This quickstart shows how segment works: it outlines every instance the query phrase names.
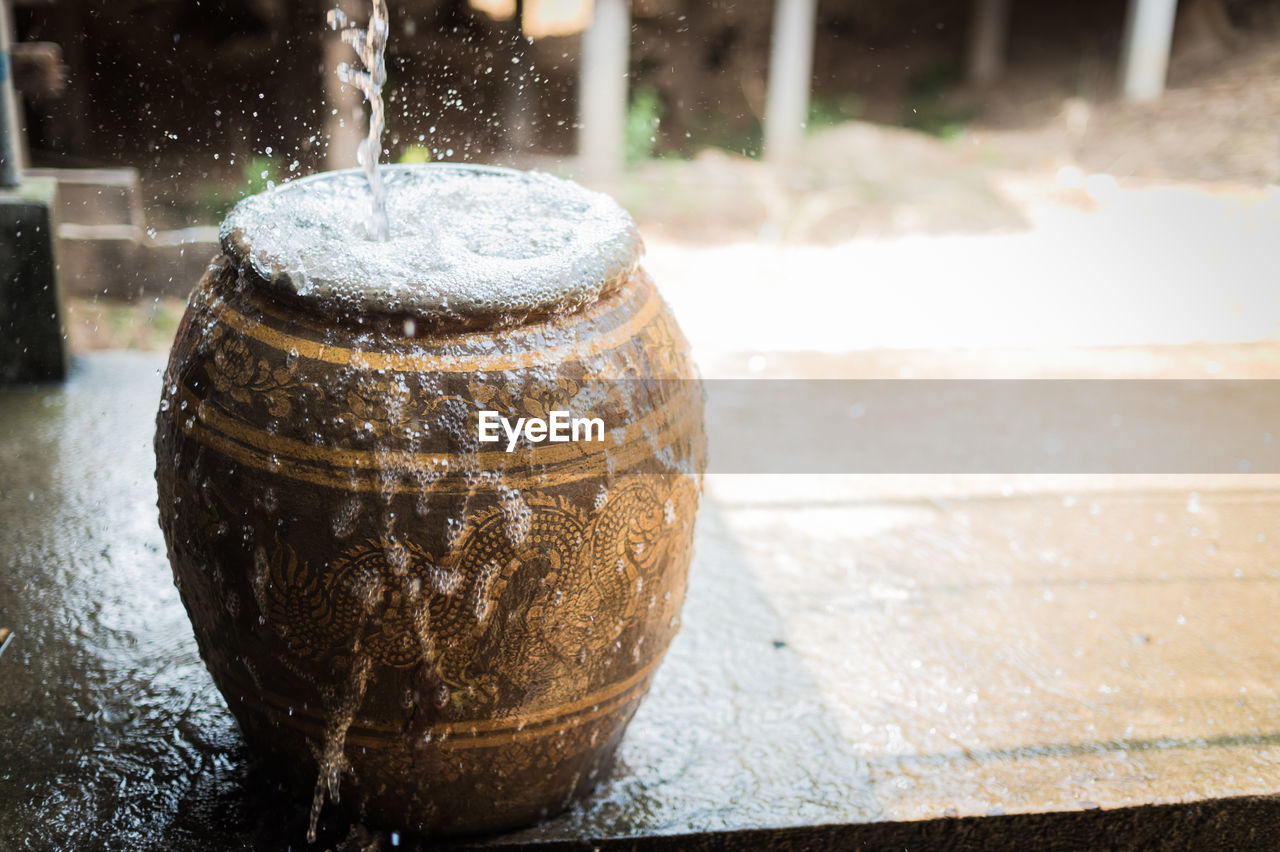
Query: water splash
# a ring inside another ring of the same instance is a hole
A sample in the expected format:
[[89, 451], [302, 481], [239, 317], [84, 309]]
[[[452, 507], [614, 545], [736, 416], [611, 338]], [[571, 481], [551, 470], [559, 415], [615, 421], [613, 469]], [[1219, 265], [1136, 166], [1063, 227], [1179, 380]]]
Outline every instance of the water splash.
[[387, 241], [390, 232], [386, 206], [386, 193], [379, 168], [382, 135], [385, 125], [385, 116], [382, 89], [386, 81], [385, 52], [389, 31], [388, 9], [385, 0], [373, 0], [371, 16], [367, 28], [363, 29], [349, 23], [345, 13], [338, 7], [327, 12], [327, 21], [331, 29], [339, 31], [343, 41], [354, 48], [365, 70], [353, 68], [348, 63], [341, 63], [336, 72], [343, 83], [357, 86], [363, 93], [370, 106], [368, 135], [360, 145], [358, 157], [364, 168], [372, 199], [370, 225], [371, 236], [378, 241]]
[[222, 223], [221, 241], [272, 285], [321, 307], [345, 312], [411, 315], [418, 318], [521, 316], [531, 312], [572, 310], [584, 306], [631, 275], [644, 248], [630, 216], [609, 197], [547, 174], [486, 167], [437, 164], [380, 168], [391, 226], [388, 241], [363, 240], [361, 217], [367, 196], [364, 177], [354, 170], [318, 175], [242, 200]]
[[353, 659], [344, 692], [330, 709], [321, 749], [317, 756], [319, 765], [309, 817], [307, 843], [315, 843], [319, 820], [326, 798], [336, 804], [340, 802], [341, 774], [350, 766], [345, 753], [346, 736], [363, 701], [368, 684], [372, 660], [366, 653], [361, 652], [357, 641], [353, 650]]

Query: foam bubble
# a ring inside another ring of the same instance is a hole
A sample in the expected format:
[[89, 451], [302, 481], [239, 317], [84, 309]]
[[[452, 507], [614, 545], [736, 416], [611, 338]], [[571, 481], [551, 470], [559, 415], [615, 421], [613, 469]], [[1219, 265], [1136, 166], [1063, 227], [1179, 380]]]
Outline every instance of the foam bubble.
[[364, 174], [356, 169], [330, 172], [288, 183], [240, 202], [222, 224], [223, 249], [248, 264], [272, 286], [331, 311], [490, 320], [576, 310], [629, 277], [639, 260], [643, 247], [630, 215], [607, 196], [544, 173], [452, 164], [383, 167], [391, 236], [383, 242], [368, 237], [368, 189]]

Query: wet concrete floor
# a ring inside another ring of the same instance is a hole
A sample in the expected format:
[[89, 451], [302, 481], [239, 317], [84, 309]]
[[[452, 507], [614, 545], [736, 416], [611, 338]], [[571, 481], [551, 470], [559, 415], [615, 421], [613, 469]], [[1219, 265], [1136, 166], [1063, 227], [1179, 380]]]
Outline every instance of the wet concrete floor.
[[[867, 827], [913, 825], [935, 847], [968, 848], [976, 825], [1006, 825], [1009, 837], [1070, 837], [1083, 817], [1117, 845], [1181, 828], [1157, 803], [1194, 803], [1201, 832], [1264, 818], [1280, 826], [1276, 808], [1239, 805], [1280, 789], [1280, 650], [1273, 632], [1280, 606], [1280, 496], [1271, 477], [1078, 477], [1053, 480], [746, 476], [709, 477], [684, 626], [624, 742], [615, 774], [590, 800], [546, 824], [490, 841], [497, 844], [675, 836], [792, 827], [794, 834], [756, 836], [758, 844], [840, 848]], [[0, 626], [15, 633], [0, 662], [0, 848], [303, 848], [309, 791], [287, 791], [255, 764], [201, 663], [171, 577], [156, 516], [151, 437], [163, 359], [156, 354], [110, 353], [81, 358], [66, 386], [0, 391]], [[321, 822], [324, 848], [389, 848], [392, 835], [349, 825], [330, 811]], [[1277, 837], [1246, 826], [1261, 848]], [[819, 838], [808, 827], [838, 827]]]
[[[0, 626], [14, 629], [14, 639], [0, 660], [0, 775], [0, 848], [44, 848], [52, 836], [68, 847], [227, 849], [243, 843], [269, 848], [304, 845], [309, 792], [290, 796], [257, 768], [201, 662], [170, 573], [157, 520], [151, 439], [163, 360], [155, 354], [113, 353], [81, 358], [67, 386], [0, 391], [0, 566]], [[867, 766], [848, 745], [798, 655], [782, 641], [784, 627], [732, 551], [730, 538], [712, 506], [703, 517], [701, 533], [724, 557], [698, 567], [685, 611], [686, 626], [627, 735], [613, 779], [585, 806], [520, 836], [532, 839], [703, 831], [743, 826], [859, 821], [879, 818]], [[324, 821], [329, 845], [346, 839], [350, 827], [331, 812]]]

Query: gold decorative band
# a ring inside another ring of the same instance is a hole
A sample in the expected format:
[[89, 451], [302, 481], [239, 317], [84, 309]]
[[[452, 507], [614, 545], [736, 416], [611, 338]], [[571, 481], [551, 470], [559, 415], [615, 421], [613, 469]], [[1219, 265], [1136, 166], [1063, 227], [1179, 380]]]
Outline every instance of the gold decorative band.
[[[432, 739], [441, 749], [460, 750], [492, 747], [541, 737], [549, 732], [569, 730], [626, 709], [640, 699], [664, 654], [660, 654], [627, 678], [575, 702], [529, 713], [493, 719], [438, 723], [431, 727]], [[317, 713], [294, 705], [282, 696], [269, 691], [250, 688], [227, 667], [214, 667], [215, 678], [225, 682], [231, 694], [238, 695], [244, 705], [288, 727], [293, 727], [314, 738], [323, 738], [327, 720]], [[382, 748], [391, 740], [401, 740], [404, 734], [403, 728], [357, 720], [350, 728], [345, 741], [349, 744]]]
[[[499, 473], [506, 488], [546, 487], [598, 476], [611, 471], [624, 472], [697, 429], [701, 399], [694, 384], [688, 383], [688, 391], [669, 408], [656, 409], [626, 428], [620, 440], [608, 434], [605, 441], [588, 444], [547, 444], [518, 455], [498, 450], [462, 455], [384, 451], [350, 450], [314, 445], [265, 432], [217, 412], [212, 405], [202, 405], [186, 386], [180, 389], [178, 398], [197, 414], [190, 422], [189, 435], [199, 443], [239, 463], [301, 481], [347, 491], [387, 493], [418, 493], [426, 487], [441, 494], [473, 489], [461, 476], [448, 476], [477, 470]], [[519, 469], [504, 471], [504, 462], [520, 461]], [[429, 475], [434, 475], [428, 487], [413, 478]], [[396, 481], [387, 482], [384, 473], [395, 473]]]
[[[500, 330], [504, 338], [518, 339], [538, 335], [545, 335], [548, 324], [560, 327], [585, 319], [591, 319], [617, 309], [619, 305], [638, 301], [635, 297], [644, 285], [652, 290], [652, 278], [638, 266], [627, 278], [589, 304], [570, 314], [550, 314], [524, 325], [511, 326]], [[323, 336], [332, 331], [333, 323], [322, 316], [300, 312], [257, 290], [237, 291], [239, 297], [245, 299], [253, 311], [287, 324], [292, 328]], [[470, 338], [492, 332], [481, 328], [470, 328], [443, 329], [431, 335], [431, 345], [440, 348], [462, 345]], [[225, 280], [214, 274], [201, 281], [201, 292], [207, 300], [214, 297]]]
[[662, 310], [663, 304], [654, 287], [648, 287], [644, 301], [625, 322], [586, 341], [543, 348], [532, 347], [516, 352], [477, 355], [429, 354], [422, 352], [366, 352], [326, 344], [271, 328], [246, 316], [228, 304], [222, 296], [213, 291], [207, 295], [207, 304], [215, 319], [242, 334], [279, 351], [314, 360], [340, 365], [349, 365], [365, 369], [407, 372], [437, 372], [452, 373], [504, 371], [557, 364], [569, 359], [583, 359], [616, 348], [624, 343]]

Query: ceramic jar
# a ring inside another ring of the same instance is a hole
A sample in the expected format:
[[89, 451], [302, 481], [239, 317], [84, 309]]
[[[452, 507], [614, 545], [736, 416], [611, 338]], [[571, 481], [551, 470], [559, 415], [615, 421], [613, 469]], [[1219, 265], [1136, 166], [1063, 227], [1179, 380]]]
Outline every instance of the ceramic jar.
[[[167, 366], [155, 440], [160, 516], [176, 581], [206, 664], [253, 749], [315, 786], [317, 801], [338, 794], [360, 819], [425, 833], [455, 834], [506, 829], [555, 813], [605, 777], [617, 745], [679, 625], [704, 459], [701, 388], [685, 339], [639, 260], [633, 226], [590, 234], [584, 250], [571, 227], [552, 245], [521, 252], [579, 252], [571, 266], [506, 254], [493, 267], [512, 273], [514, 297], [494, 302], [488, 267], [431, 287], [432, 265], [364, 286], [328, 286], [291, 259], [271, 218], [275, 206], [299, 228], [324, 226], [294, 213], [291, 199], [349, 186], [355, 174], [333, 173], [290, 184], [249, 202], [255, 216], [232, 214], [223, 230], [223, 250], [192, 294]], [[423, 175], [480, 187], [489, 219], [521, 215], [501, 206], [541, 190], [521, 173], [462, 166], [388, 170], [391, 196]], [[481, 442], [478, 422], [484, 410], [526, 419], [563, 411], [602, 421], [598, 440]], [[569, 184], [556, 190], [588, 200], [556, 214], [589, 216], [601, 198]], [[445, 232], [469, 215], [451, 195], [452, 213], [436, 219]], [[487, 239], [480, 230], [461, 241], [483, 255]]]

